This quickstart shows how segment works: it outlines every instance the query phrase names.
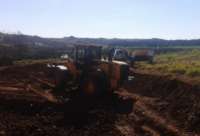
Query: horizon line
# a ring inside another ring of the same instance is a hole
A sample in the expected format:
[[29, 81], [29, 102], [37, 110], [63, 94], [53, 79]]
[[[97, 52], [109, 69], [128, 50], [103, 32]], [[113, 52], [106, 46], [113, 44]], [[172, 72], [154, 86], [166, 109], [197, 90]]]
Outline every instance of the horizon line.
[[95, 39], [105, 39], [110, 40], [114, 39], [127, 40], [148, 40], [152, 39], [163, 40], [175, 40], [173, 41], [178, 40], [200, 40], [200, 38], [160, 38], [156, 37], [142, 38], [130, 38], [120, 37], [122, 38], [116, 37], [101, 37], [103, 36], [97, 37], [77, 36], [72, 35], [64, 36], [56, 36], [58, 37], [54, 36], [56, 37], [52, 36], [44, 36], [37, 34], [32, 34], [22, 33], [21, 31], [11, 32], [6, 32], [0, 31], [0, 33], [4, 34], [17, 35], [21, 35], [37, 37], [49, 39], [49, 38], [52, 39], [56, 39], [69, 38], [71, 37], [76, 38]]

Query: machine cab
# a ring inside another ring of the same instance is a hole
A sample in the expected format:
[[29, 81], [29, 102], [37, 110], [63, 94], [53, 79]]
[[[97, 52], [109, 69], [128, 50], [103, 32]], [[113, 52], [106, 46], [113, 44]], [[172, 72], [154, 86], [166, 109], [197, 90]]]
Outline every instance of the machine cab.
[[101, 47], [97, 46], [85, 46], [77, 45], [74, 50], [74, 61], [77, 63], [85, 64], [89, 64], [95, 61], [101, 60]]

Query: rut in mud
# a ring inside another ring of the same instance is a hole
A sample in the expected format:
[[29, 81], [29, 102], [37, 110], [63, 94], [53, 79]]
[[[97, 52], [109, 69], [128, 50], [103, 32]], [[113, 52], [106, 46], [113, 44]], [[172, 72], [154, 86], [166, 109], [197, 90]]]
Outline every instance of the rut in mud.
[[[50, 74], [52, 73], [46, 70], [46, 65], [42, 64], [34, 64], [34, 65], [10, 67], [0, 71], [0, 135], [56, 135], [60, 136], [67, 135], [118, 135], [143, 136], [148, 135], [152, 136], [167, 135], [165, 136], [174, 135], [183, 135], [187, 132], [192, 131], [188, 134], [196, 134], [200, 133], [199, 118], [200, 105], [198, 97], [200, 96], [199, 89], [198, 87], [183, 83], [175, 79], [172, 79], [160, 76], [150, 75], [139, 73], [135, 73], [135, 79], [124, 87], [126, 91], [123, 92], [131, 94], [135, 101], [133, 112], [129, 114], [119, 114], [111, 107], [105, 104], [99, 105], [92, 109], [87, 114], [75, 115], [73, 120], [66, 110], [66, 105], [56, 104], [50, 101], [51, 96], [48, 95], [49, 88], [48, 86], [54, 86], [54, 80]], [[46, 97], [39, 95], [41, 92], [46, 95]], [[34, 88], [34, 91], [29, 87]], [[35, 91], [40, 92], [40, 93], [36, 93]], [[43, 84], [49, 84], [46, 86]], [[76, 122], [73, 122], [75, 118]]]

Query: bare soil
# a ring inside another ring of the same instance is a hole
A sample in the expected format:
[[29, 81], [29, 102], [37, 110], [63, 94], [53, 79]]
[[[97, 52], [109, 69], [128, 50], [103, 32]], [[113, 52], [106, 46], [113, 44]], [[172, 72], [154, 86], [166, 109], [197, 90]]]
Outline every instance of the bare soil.
[[66, 109], [65, 105], [57, 103], [54, 97], [49, 93], [49, 86], [55, 86], [55, 81], [51, 72], [47, 70], [45, 64], [34, 64], [32, 65], [7, 67], [0, 70], [0, 135], [17, 136], [29, 135], [34, 136], [42, 135], [49, 136], [84, 135], [88, 136], [88, 135], [123, 136], [169, 136], [196, 135], [200, 134], [200, 94], [198, 86], [188, 84], [176, 79], [172, 79], [169, 77], [161, 76], [139, 72], [133, 73], [135, 77], [134, 80], [126, 84], [118, 93], [132, 97], [134, 101], [133, 110], [130, 114], [122, 114], [118, 113], [106, 105], [99, 105], [91, 110], [86, 114], [74, 115], [77, 122], [70, 122], [72, 115], [67, 115], [65, 111], [70, 109]]

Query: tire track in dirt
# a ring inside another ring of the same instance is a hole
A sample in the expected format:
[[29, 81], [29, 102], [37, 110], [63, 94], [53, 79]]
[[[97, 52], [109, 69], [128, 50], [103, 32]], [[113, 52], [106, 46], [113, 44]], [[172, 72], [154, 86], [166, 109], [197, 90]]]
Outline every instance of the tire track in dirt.
[[132, 97], [134, 100], [135, 101], [133, 110], [134, 114], [131, 114], [128, 122], [131, 120], [137, 124], [136, 126], [140, 128], [136, 128], [136, 130], [144, 131], [148, 131], [150, 133], [154, 135], [159, 135], [157, 134], [164, 136], [189, 136], [187, 133], [182, 130], [178, 129], [175, 125], [171, 124], [166, 120], [157, 114], [156, 113], [156, 112], [150, 109], [145, 105], [143, 101], [143, 97], [140, 96], [135, 94], [130, 93], [124, 89], [121, 89], [121, 91], [119, 91], [124, 93], [121, 95], [126, 95]]

